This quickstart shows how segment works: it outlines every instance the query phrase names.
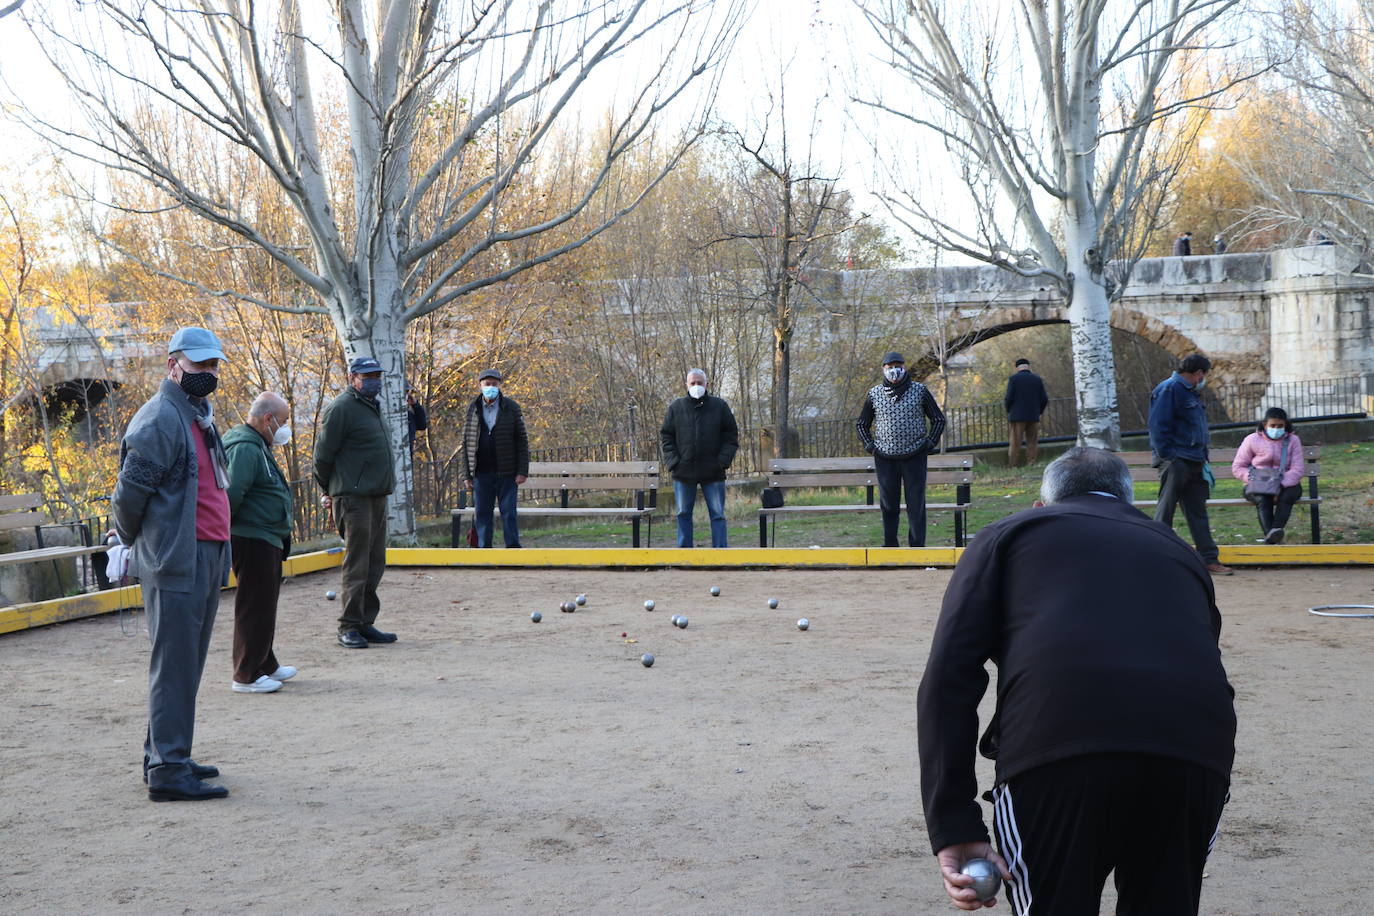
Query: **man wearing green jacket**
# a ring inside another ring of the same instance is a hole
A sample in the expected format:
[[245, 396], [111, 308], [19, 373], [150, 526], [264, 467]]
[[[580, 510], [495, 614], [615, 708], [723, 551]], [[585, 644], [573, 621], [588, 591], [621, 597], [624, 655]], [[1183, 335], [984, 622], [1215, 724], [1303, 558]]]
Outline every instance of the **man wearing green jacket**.
[[341, 586], [343, 606], [339, 622], [338, 643], [346, 648], [367, 648], [370, 644], [396, 642], [395, 634], [380, 631], [374, 625], [380, 609], [377, 589], [385, 570], [387, 531], [387, 499], [395, 487], [394, 460], [390, 439], [377, 399], [381, 391], [381, 366], [373, 357], [357, 357], [349, 366], [348, 387], [327, 407], [314, 449], [314, 478], [327, 495], [322, 498], [322, 506], [333, 511], [345, 548]]
[[232, 691], [243, 693], [275, 693], [298, 669], [278, 664], [273, 648], [283, 560], [289, 552], [293, 501], [287, 482], [271, 453], [272, 446], [284, 446], [291, 440], [288, 403], [274, 392], [263, 392], [251, 405], [246, 423], [232, 428], [224, 437], [230, 480], [228, 495], [231, 517], [231, 552], [233, 569], [237, 580], [234, 613]]

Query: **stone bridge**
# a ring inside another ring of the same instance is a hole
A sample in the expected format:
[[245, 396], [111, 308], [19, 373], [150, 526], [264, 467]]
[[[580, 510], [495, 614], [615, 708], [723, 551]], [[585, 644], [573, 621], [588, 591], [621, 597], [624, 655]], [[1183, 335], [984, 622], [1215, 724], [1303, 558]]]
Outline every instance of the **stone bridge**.
[[[1354, 376], [1374, 372], [1374, 277], [1342, 250], [1332, 246], [1313, 246], [1265, 253], [1142, 259], [1112, 310], [1111, 325], [1155, 343], [1175, 356], [1203, 351], [1213, 362], [1216, 383], [1278, 383]], [[947, 356], [1008, 331], [1066, 320], [1066, 308], [1052, 282], [1020, 277], [987, 265], [930, 269], [818, 272], [811, 278], [821, 297], [839, 306], [867, 303], [905, 309], [922, 338], [943, 325]], [[929, 371], [937, 365], [937, 353], [927, 351], [913, 369]]]

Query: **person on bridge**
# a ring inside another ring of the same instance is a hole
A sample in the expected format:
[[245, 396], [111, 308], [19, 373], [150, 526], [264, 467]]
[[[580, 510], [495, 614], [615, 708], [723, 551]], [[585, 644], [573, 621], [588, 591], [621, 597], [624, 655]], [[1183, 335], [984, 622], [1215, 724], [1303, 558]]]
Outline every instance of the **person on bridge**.
[[1182, 257], [1191, 256], [1191, 249], [1192, 231], [1185, 231], [1175, 239], [1173, 247], [1173, 255], [1177, 257], [1182, 256]]
[[686, 376], [687, 395], [670, 402], [660, 432], [660, 442], [667, 467], [673, 476], [679, 548], [694, 547], [693, 518], [697, 487], [701, 489], [708, 513], [713, 548], [728, 547], [728, 532], [725, 511], [725, 476], [738, 450], [738, 426], [730, 407], [724, 399], [708, 393], [708, 378], [704, 370], [693, 367]]
[[381, 606], [377, 591], [385, 570], [387, 539], [387, 500], [395, 488], [395, 471], [390, 436], [378, 402], [382, 387], [382, 367], [374, 357], [364, 356], [353, 359], [348, 368], [348, 386], [327, 406], [314, 448], [314, 479], [325, 492], [320, 505], [332, 512], [345, 546], [341, 586], [342, 609], [338, 624], [338, 644], [349, 649], [366, 649], [372, 644], [395, 643], [398, 637], [374, 627]]
[[1175, 508], [1181, 505], [1194, 542], [1209, 572], [1215, 575], [1233, 575], [1233, 570], [1219, 562], [1219, 550], [1211, 532], [1206, 502], [1215, 479], [1208, 461], [1210, 433], [1201, 391], [1211, 367], [1210, 359], [1200, 354], [1192, 354], [1181, 360], [1176, 371], [1151, 392], [1148, 421], [1150, 445], [1154, 452], [1154, 465], [1160, 472], [1160, 491], [1154, 519], [1172, 527]]
[[1008, 414], [1009, 432], [1008, 462], [1010, 467], [1019, 467], [1022, 438], [1026, 444], [1027, 463], [1034, 464], [1038, 456], [1038, 432], [1040, 420], [1049, 400], [1043, 380], [1033, 372], [1027, 359], [1021, 358], [1015, 361], [1015, 372], [1009, 377], [1004, 396], [1004, 406]]
[[906, 490], [909, 547], [924, 547], [926, 539], [926, 493], [927, 455], [935, 449], [945, 425], [945, 416], [926, 386], [911, 379], [907, 372], [904, 357], [898, 352], [888, 352], [883, 359], [882, 381], [867, 392], [857, 424], [857, 431], [865, 452], [874, 456], [883, 529], [883, 547], [897, 547], [903, 486]]
[[1306, 471], [1302, 442], [1296, 434], [1285, 410], [1271, 406], [1256, 431], [1243, 440], [1233, 460], [1231, 469], [1234, 477], [1246, 484], [1245, 496], [1257, 506], [1259, 522], [1265, 544], [1281, 544], [1293, 506], [1301, 496], [1300, 483]]
[[167, 374], [154, 395], [138, 409], [121, 440], [118, 476], [111, 502], [115, 530], [120, 541], [129, 547], [127, 574], [141, 580], [151, 648], [149, 664], [149, 716], [143, 755], [143, 773], [150, 801], [175, 801], [226, 798], [228, 789], [202, 782], [220, 776], [217, 767], [199, 764], [191, 757], [197, 695], [211, 638], [221, 587], [226, 581], [229, 559], [230, 524], [227, 461], [208, 397], [216, 389], [223, 353], [216, 335], [202, 327], [181, 327], [168, 345]]
[[475, 512], [474, 525], [479, 548], [492, 548], [495, 510], [499, 504], [505, 548], [520, 548], [517, 508], [517, 489], [527, 479], [529, 471], [529, 449], [527, 432], [520, 405], [501, 392], [502, 374], [494, 369], [486, 369], [478, 375], [479, 393], [469, 405], [465, 418], [459, 455], [459, 476], [473, 496]]

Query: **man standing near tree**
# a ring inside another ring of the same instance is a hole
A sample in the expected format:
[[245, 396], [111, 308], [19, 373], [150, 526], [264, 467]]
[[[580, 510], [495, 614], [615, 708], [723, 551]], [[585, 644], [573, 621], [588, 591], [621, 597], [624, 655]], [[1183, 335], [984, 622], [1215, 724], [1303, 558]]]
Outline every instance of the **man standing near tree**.
[[343, 607], [339, 622], [338, 643], [345, 648], [361, 649], [375, 643], [394, 643], [397, 635], [378, 630], [374, 624], [381, 608], [377, 590], [385, 570], [387, 539], [387, 498], [395, 489], [394, 459], [389, 434], [378, 401], [382, 385], [382, 367], [373, 357], [357, 357], [349, 366], [348, 387], [327, 406], [314, 449], [314, 478], [326, 494], [320, 503], [333, 514], [345, 546], [341, 586]]
[[472, 492], [475, 512], [474, 525], [479, 547], [491, 549], [494, 535], [494, 513], [498, 504], [503, 526], [503, 539], [506, 548], [520, 548], [517, 508], [517, 490], [527, 480], [529, 469], [529, 449], [527, 432], [520, 404], [501, 393], [502, 374], [494, 369], [486, 369], [478, 375], [479, 394], [469, 405], [463, 427], [459, 472], [466, 488]]
[[227, 797], [228, 789], [201, 781], [220, 776], [217, 767], [197, 764], [191, 757], [197, 695], [229, 559], [230, 521], [227, 463], [208, 397], [216, 388], [223, 352], [215, 335], [202, 327], [186, 327], [175, 332], [168, 346], [167, 373], [155, 394], [134, 415], [121, 442], [119, 472], [111, 503], [114, 527], [120, 541], [130, 549], [127, 574], [141, 580], [151, 648], [149, 667], [149, 717], [143, 756], [144, 780], [152, 801], [206, 800]]
[[1048, 402], [1048, 396], [1042, 379], [1032, 371], [1028, 359], [1020, 358], [1015, 361], [1016, 371], [1009, 377], [1004, 396], [1004, 406], [1008, 414], [1009, 430], [1008, 462], [1010, 467], [1017, 467], [1020, 463], [1021, 442], [1024, 437], [1026, 443], [1027, 463], [1034, 463], [1038, 456], [1038, 432], [1040, 419]]
[[702, 368], [692, 368], [686, 375], [687, 395], [671, 401], [660, 431], [660, 442], [667, 466], [673, 476], [679, 547], [690, 548], [694, 546], [693, 518], [697, 487], [700, 486], [707, 507], [713, 548], [728, 547], [728, 530], [724, 507], [725, 497], [725, 477], [738, 449], [738, 426], [728, 403], [723, 399], [708, 393], [708, 377]]
[[883, 547], [897, 547], [901, 508], [901, 492], [905, 486], [909, 527], [908, 544], [913, 547], [926, 546], [926, 494], [927, 454], [934, 450], [944, 428], [946, 418], [925, 385], [910, 379], [901, 353], [888, 352], [883, 359], [883, 381], [867, 393], [857, 425], [857, 430], [865, 451], [874, 456], [883, 528]]

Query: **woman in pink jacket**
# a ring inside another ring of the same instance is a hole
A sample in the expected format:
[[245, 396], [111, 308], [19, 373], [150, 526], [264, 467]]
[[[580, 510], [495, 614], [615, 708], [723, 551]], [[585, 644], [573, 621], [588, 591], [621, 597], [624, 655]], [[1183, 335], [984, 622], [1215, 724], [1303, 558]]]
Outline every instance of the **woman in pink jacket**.
[[1257, 431], [1243, 440], [1232, 463], [1232, 475], [1243, 482], [1249, 483], [1251, 468], [1278, 469], [1282, 458], [1281, 488], [1277, 496], [1261, 494], [1250, 498], [1256, 504], [1264, 543], [1281, 544], [1292, 507], [1302, 494], [1300, 484], [1305, 472], [1302, 442], [1296, 434], [1286, 412], [1282, 408], [1274, 407], [1268, 409]]

